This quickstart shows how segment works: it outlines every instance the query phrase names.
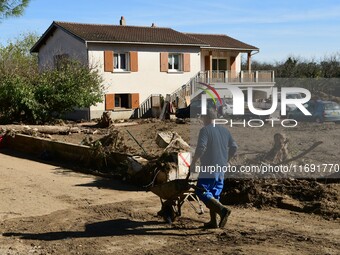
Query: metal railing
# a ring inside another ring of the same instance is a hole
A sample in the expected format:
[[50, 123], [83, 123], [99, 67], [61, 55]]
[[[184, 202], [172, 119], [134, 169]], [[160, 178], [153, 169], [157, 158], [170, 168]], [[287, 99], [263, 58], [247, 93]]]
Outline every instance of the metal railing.
[[274, 71], [242, 71], [238, 72], [229, 70], [227, 71], [212, 71], [211, 75], [209, 71], [200, 71], [185, 84], [170, 94], [170, 101], [172, 102], [176, 100], [177, 104], [179, 99], [185, 99], [186, 96], [194, 95], [196, 91], [203, 87], [198, 83], [201, 82], [209, 84], [220, 83], [240, 84], [255, 83], [274, 83], [275, 81]]
[[145, 116], [150, 111], [152, 107], [152, 95], [149, 96], [149, 97], [142, 102], [137, 110], [137, 118], [141, 118]]
[[[274, 71], [243, 71], [239, 72], [233, 71], [227, 70], [229, 71], [212, 71], [211, 76], [209, 71], [200, 71], [185, 84], [170, 94], [170, 102], [176, 101], [176, 103], [180, 99], [184, 100], [186, 96], [192, 96], [203, 86], [198, 83], [201, 82], [208, 84], [219, 83], [243, 84], [250, 83], [274, 83]], [[152, 116], [153, 98], [156, 95], [151, 95], [141, 103], [138, 109], [135, 110], [134, 116], [138, 118], [147, 117]]]
[[229, 71], [212, 71], [211, 75], [210, 76], [210, 71], [205, 71], [205, 81], [208, 83], [274, 83], [275, 81], [274, 71], [241, 71], [239, 72], [233, 71], [227, 70]]

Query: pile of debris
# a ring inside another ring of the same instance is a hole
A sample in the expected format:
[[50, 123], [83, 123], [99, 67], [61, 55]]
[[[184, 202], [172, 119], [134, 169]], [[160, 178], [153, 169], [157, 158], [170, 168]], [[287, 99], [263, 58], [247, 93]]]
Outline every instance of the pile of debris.
[[269, 207], [275, 207], [300, 212], [313, 213], [321, 215], [326, 218], [333, 219], [340, 218], [340, 205], [339, 188], [338, 184], [324, 184], [311, 180], [287, 179], [226, 179], [223, 193], [221, 195], [221, 199], [222, 203], [232, 205], [237, 205], [254, 206], [258, 208]]
[[132, 152], [136, 151], [135, 150], [135, 149], [126, 145], [124, 141], [124, 137], [121, 132], [121, 131], [118, 130], [113, 128], [114, 129], [110, 129], [109, 133], [101, 138], [97, 140], [92, 140], [94, 139], [90, 136], [85, 137], [81, 143], [82, 145], [86, 145], [97, 149], [101, 148], [106, 152], [108, 153], [113, 152], [117, 152], [126, 153], [127, 151]]
[[[166, 182], [180, 177], [185, 178], [188, 172], [188, 167], [190, 163], [190, 147], [176, 132], [167, 132], [159, 133], [156, 139], [156, 144], [164, 150], [160, 156], [150, 155], [145, 151], [139, 141], [127, 130], [130, 136], [136, 143], [135, 147], [128, 146], [124, 139], [123, 132], [111, 127], [109, 134], [97, 140], [93, 140], [90, 135], [82, 141], [83, 145], [91, 146], [96, 159], [96, 168], [109, 173], [113, 176], [118, 176], [125, 180], [134, 183], [139, 186], [149, 186]], [[117, 153], [125, 156], [125, 158], [119, 162], [113, 160], [117, 157]], [[140, 146], [144, 153], [139, 150]]]
[[164, 183], [170, 180], [181, 178], [185, 178], [188, 173], [188, 169], [190, 162], [190, 147], [176, 132], [164, 132], [157, 135], [156, 142], [160, 148], [164, 148], [164, 150], [160, 157], [151, 158], [147, 163], [144, 158], [139, 157], [138, 160], [132, 157], [129, 163], [128, 177], [131, 182], [147, 187], [158, 184]]

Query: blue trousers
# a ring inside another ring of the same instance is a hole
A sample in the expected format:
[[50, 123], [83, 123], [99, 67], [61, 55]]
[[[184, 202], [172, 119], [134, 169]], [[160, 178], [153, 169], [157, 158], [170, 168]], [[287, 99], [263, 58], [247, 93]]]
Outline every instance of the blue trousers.
[[220, 195], [223, 189], [224, 182], [224, 178], [223, 174], [219, 173], [214, 173], [216, 174], [211, 174], [210, 178], [204, 177], [206, 178], [198, 178], [196, 193], [196, 194], [200, 199], [203, 203], [206, 203], [209, 199], [214, 198], [218, 201], [220, 199]]

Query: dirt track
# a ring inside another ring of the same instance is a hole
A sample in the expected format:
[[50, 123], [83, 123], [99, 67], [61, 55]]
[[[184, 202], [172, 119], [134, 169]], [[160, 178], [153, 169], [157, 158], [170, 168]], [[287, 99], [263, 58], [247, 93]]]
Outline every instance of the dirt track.
[[119, 254], [237, 254], [339, 254], [340, 222], [326, 220], [318, 216], [275, 209], [234, 208], [226, 229], [222, 230], [204, 230], [200, 228], [202, 222], [207, 220], [207, 215], [197, 216], [189, 206], [184, 207], [183, 217], [171, 227], [155, 216], [159, 208], [159, 201], [155, 195], [141, 191], [137, 192], [130, 186], [107, 180], [72, 172], [66, 169], [0, 154], [0, 192], [1, 196], [0, 205], [0, 254]]

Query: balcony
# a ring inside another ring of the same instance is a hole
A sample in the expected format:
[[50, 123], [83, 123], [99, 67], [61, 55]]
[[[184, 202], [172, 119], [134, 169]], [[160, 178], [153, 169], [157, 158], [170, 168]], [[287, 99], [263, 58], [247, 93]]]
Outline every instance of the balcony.
[[210, 74], [210, 71], [205, 71], [201, 72], [198, 76], [199, 81], [210, 84], [217, 83], [245, 84], [262, 83], [260, 84], [267, 83], [274, 83], [275, 81], [274, 71], [242, 71], [238, 72], [229, 70], [227, 71], [212, 71]]
[[240, 87], [245, 87], [252, 86], [269, 88], [275, 85], [275, 80], [274, 71], [242, 71], [238, 72], [228, 70], [230, 71], [212, 71], [210, 75], [210, 71], [202, 71], [192, 78], [185, 84], [179, 88], [170, 95], [170, 101], [178, 100], [175, 98], [182, 98], [183, 100], [188, 96], [194, 97], [198, 94], [202, 92], [200, 82], [210, 84], [217, 89], [224, 89], [225, 84], [234, 84]]

